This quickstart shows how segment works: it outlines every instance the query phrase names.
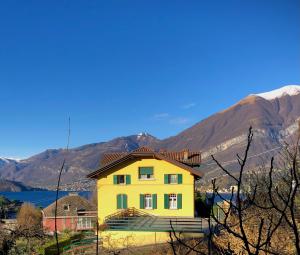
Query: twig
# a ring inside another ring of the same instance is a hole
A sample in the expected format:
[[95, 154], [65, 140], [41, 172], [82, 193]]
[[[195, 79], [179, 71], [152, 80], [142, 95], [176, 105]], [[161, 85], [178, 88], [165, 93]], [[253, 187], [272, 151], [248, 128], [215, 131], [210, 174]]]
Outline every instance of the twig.
[[[57, 251], [57, 255], [61, 254], [60, 253], [58, 237], [57, 228], [57, 210], [58, 202], [57, 204], [59, 191], [61, 177], [62, 173], [62, 171], [64, 168], [65, 163], [66, 159], [66, 154], [63, 160], [63, 161], [63, 162], [60, 169], [58, 179], [56, 191], [55, 209], [55, 235]], [[70, 132], [71, 134], [70, 127], [70, 118], [69, 116], [68, 123], [68, 136], [67, 143], [66, 152], [68, 152], [70, 139]]]

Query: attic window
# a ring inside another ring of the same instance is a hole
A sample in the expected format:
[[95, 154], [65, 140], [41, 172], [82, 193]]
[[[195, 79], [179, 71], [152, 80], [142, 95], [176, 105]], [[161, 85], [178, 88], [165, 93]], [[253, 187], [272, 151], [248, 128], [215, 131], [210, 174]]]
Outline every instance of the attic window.
[[63, 207], [64, 212], [65, 211], [69, 211], [70, 210], [70, 206], [68, 204], [64, 204]]
[[153, 179], [154, 175], [153, 174], [153, 167], [139, 167], [139, 179], [142, 180]]

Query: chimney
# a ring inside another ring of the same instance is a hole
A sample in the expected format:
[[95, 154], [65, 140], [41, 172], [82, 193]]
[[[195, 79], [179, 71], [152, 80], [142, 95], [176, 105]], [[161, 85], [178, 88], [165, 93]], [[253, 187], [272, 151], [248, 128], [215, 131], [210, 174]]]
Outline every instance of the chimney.
[[184, 149], [183, 154], [183, 160], [186, 160], [184, 161], [188, 160], [189, 154], [189, 150], [188, 149]]

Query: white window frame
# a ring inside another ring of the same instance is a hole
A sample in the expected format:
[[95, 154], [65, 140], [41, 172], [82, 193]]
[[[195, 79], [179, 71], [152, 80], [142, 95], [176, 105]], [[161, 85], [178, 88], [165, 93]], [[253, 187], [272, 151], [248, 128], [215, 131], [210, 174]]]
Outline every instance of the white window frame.
[[151, 194], [145, 194], [144, 197], [144, 208], [147, 209], [153, 209], [153, 199]]
[[80, 229], [91, 229], [92, 227], [92, 219], [89, 217], [79, 217], [78, 219], [77, 228]]
[[177, 194], [169, 194], [169, 209], [177, 209], [178, 201]]
[[146, 174], [142, 174], [144, 175], [140, 174], [139, 175], [139, 180], [154, 180], [154, 175]]

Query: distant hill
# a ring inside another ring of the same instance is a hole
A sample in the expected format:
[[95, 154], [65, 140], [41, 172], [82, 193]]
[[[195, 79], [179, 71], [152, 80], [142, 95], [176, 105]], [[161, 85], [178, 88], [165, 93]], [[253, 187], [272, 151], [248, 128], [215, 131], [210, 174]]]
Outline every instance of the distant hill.
[[13, 192], [28, 191], [37, 190], [31, 187], [26, 186], [23, 184], [19, 182], [6, 180], [2, 179], [0, 179], [0, 192]]
[[66, 158], [66, 167], [62, 177], [62, 183], [69, 183], [70, 187], [79, 181], [84, 180], [85, 175], [97, 168], [102, 154], [108, 152], [130, 151], [142, 146], [148, 146], [156, 149], [181, 150], [187, 148], [193, 150], [201, 150], [203, 159], [202, 170], [205, 174], [205, 178], [211, 178], [222, 174], [211, 160], [209, 155], [213, 154], [232, 171], [236, 171], [236, 165], [234, 161], [236, 153], [243, 151], [246, 141], [246, 137], [249, 126], [253, 126], [255, 132], [253, 145], [250, 152], [251, 157], [248, 165], [253, 168], [268, 162], [269, 158], [277, 152], [283, 141], [289, 139], [296, 134], [300, 117], [300, 86], [288, 86], [266, 93], [250, 95], [234, 105], [199, 122], [175, 136], [160, 141], [147, 133], [117, 138], [110, 141], [91, 144], [72, 149], [67, 153], [62, 149], [47, 150], [25, 160], [0, 163], [0, 174], [3, 178], [22, 182], [33, 187], [43, 187], [56, 184], [58, 172], [65, 156]]
[[63, 149], [55, 149], [47, 150], [30, 158], [16, 162], [12, 162], [0, 167], [0, 173], [2, 178], [21, 182], [34, 187], [48, 187], [56, 184], [58, 173], [65, 156], [66, 158], [66, 163], [62, 178], [62, 183], [70, 183], [70, 189], [72, 189], [72, 184], [79, 180], [82, 180], [86, 175], [86, 174], [99, 167], [99, 162], [102, 154], [109, 151], [109, 152], [130, 151], [149, 144], [151, 143], [155, 143], [157, 139], [149, 134], [141, 133], [141, 134], [117, 138], [107, 142], [103, 142], [85, 145], [74, 149], [70, 149], [68, 153]]
[[10, 163], [17, 162], [17, 160], [3, 157], [0, 157], [0, 167], [4, 166]]

